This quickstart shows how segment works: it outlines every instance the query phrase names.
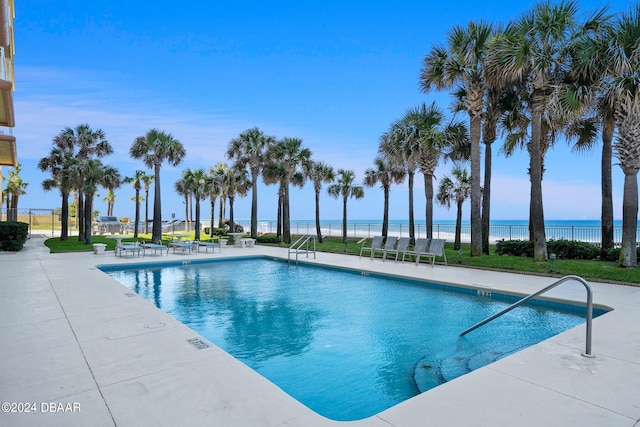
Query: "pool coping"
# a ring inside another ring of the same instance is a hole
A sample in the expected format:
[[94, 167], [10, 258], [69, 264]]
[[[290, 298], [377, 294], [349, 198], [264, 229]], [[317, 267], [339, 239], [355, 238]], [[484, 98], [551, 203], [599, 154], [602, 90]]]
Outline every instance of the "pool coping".
[[[80, 403], [82, 412], [0, 413], [0, 425], [5, 418], [12, 425], [49, 425], [53, 418], [64, 425], [147, 425], [334, 426], [346, 423], [328, 420], [305, 407], [265, 379], [213, 345], [198, 350], [186, 340], [203, 338], [140, 297], [128, 295], [132, 292], [95, 268], [100, 264], [130, 264], [141, 260], [136, 257], [114, 258], [112, 251], [100, 256], [86, 253], [50, 254], [36, 237], [20, 253], [0, 256], [0, 264], [6, 279], [0, 287], [0, 338], [5, 345], [0, 351], [5, 362], [0, 374], [0, 395], [2, 401]], [[364, 420], [349, 422], [353, 426], [484, 425], [567, 425], [579, 421], [581, 425], [635, 425], [640, 418], [640, 405], [634, 397], [640, 385], [640, 334], [635, 325], [640, 324], [640, 288], [591, 282], [595, 303], [615, 310], [594, 319], [593, 360], [579, 356], [584, 346], [584, 326], [580, 326], [415, 397]], [[554, 279], [441, 266], [403, 264], [335, 254], [322, 253], [304, 262], [334, 265], [392, 275], [426, 278], [440, 283], [527, 295], [551, 283]], [[259, 246], [244, 249], [225, 248], [222, 254], [172, 255], [148, 259], [181, 260], [245, 256], [251, 254], [286, 259], [286, 249]], [[580, 304], [584, 299], [584, 287], [566, 284], [551, 291], [548, 297]], [[29, 271], [30, 279], [24, 282], [24, 271]]]

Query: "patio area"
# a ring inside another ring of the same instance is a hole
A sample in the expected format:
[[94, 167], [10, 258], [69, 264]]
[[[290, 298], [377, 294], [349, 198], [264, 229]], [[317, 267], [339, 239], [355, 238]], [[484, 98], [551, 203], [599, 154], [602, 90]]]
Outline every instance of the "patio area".
[[[369, 418], [348, 423], [332, 421], [318, 415], [283, 392], [278, 387], [96, 268], [100, 265], [262, 255], [287, 259], [287, 250], [258, 245], [244, 248], [224, 247], [221, 252], [121, 258], [111, 252], [101, 255], [86, 253], [49, 254], [42, 237], [33, 237], [19, 253], [0, 253], [0, 331], [2, 367], [0, 371], [0, 426], [267, 426], [310, 427], [347, 425], [380, 427], [441, 426], [615, 426], [634, 427], [640, 423], [640, 287], [593, 283], [594, 303], [614, 310], [593, 320], [593, 358], [581, 357], [585, 344], [585, 325], [578, 327], [424, 393]], [[317, 259], [301, 257], [301, 261], [397, 275], [490, 290], [530, 294], [550, 284], [555, 279], [464, 268], [393, 263], [335, 254], [318, 253]], [[585, 289], [580, 283], [565, 283], [547, 295], [565, 301], [585, 302]]]

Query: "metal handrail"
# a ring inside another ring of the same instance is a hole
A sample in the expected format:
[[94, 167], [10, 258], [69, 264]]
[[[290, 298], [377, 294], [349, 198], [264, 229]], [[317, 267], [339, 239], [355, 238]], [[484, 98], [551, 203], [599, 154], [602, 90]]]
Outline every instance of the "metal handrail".
[[508, 312], [532, 299], [548, 291], [569, 280], [575, 280], [581, 283], [585, 286], [587, 293], [587, 304], [586, 327], [586, 345], [585, 352], [581, 354], [586, 357], [596, 357], [591, 353], [593, 305], [592, 290], [590, 285], [581, 277], [574, 275], [569, 275], [562, 278], [541, 290], [528, 296], [523, 298], [510, 306], [480, 322], [465, 330], [459, 335], [462, 336], [478, 328]]
[[[301, 252], [305, 252], [308, 259], [309, 253], [309, 241], [313, 239], [313, 249], [314, 259], [316, 258], [315, 237], [314, 235], [303, 235], [295, 241], [288, 249], [288, 262], [290, 262], [290, 256], [292, 251], [295, 251], [296, 257], [296, 265], [298, 262], [298, 254]], [[300, 251], [300, 248], [306, 244], [306, 251]]]

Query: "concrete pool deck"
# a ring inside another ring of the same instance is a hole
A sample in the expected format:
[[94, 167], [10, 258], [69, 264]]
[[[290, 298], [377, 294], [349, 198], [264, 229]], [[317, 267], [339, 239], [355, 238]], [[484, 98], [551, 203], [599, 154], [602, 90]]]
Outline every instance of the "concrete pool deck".
[[[287, 250], [260, 246], [252, 248], [223, 248], [222, 254], [172, 255], [119, 258], [111, 252], [99, 256], [92, 253], [49, 254], [41, 238], [33, 237], [19, 253], [0, 253], [0, 361], [0, 402], [5, 402], [0, 417], [1, 426], [263, 426], [312, 427], [345, 425], [384, 427], [437, 426], [640, 426], [640, 287], [593, 283], [595, 305], [611, 307], [615, 310], [593, 320], [593, 359], [580, 356], [585, 347], [585, 325], [580, 326], [415, 397], [367, 419], [347, 423], [331, 421], [311, 411], [264, 378], [213, 345], [199, 350], [187, 340], [205, 339], [97, 269], [97, 265], [262, 255], [287, 258]], [[320, 252], [312, 262], [522, 294], [532, 293], [552, 283], [555, 279], [461, 268], [396, 263]], [[578, 282], [567, 282], [547, 294], [557, 299], [585, 302], [585, 288]], [[32, 412], [4, 412], [8, 409]]]

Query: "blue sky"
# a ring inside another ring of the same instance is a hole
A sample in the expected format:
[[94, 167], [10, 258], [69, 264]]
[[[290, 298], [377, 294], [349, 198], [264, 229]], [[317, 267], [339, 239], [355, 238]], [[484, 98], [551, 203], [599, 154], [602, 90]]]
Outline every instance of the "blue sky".
[[[447, 111], [451, 100], [447, 93], [421, 93], [417, 85], [422, 60], [434, 44], [445, 43], [447, 32], [455, 25], [464, 25], [471, 20], [503, 22], [516, 18], [535, 3], [506, 1], [479, 2], [465, 1], [438, 3], [419, 1], [373, 2], [339, 2], [248, 1], [242, 2], [97, 1], [23, 0], [16, 2], [15, 35], [15, 101], [18, 154], [29, 187], [20, 200], [20, 208], [53, 208], [61, 206], [58, 191], [42, 192], [40, 184], [47, 176], [36, 169], [37, 161], [49, 153], [52, 138], [65, 127], [86, 123], [103, 130], [116, 151], [102, 162], [116, 166], [124, 177], [145, 166], [127, 155], [133, 140], [155, 127], [171, 133], [185, 145], [187, 156], [179, 167], [162, 167], [163, 217], [184, 216], [182, 199], [173, 192], [173, 184], [185, 168], [205, 168], [226, 160], [227, 142], [254, 125], [274, 137], [300, 137], [316, 158], [339, 168], [354, 169], [359, 181], [377, 154], [378, 140], [392, 122], [413, 106], [434, 101]], [[546, 219], [600, 219], [600, 151], [576, 155], [560, 140], [547, 155], [543, 188]], [[528, 218], [529, 187], [526, 152], [507, 158], [497, 151], [501, 141], [495, 142], [492, 195], [492, 219], [524, 219]], [[382, 219], [382, 192], [377, 188], [365, 188], [365, 199], [349, 201], [349, 219]], [[292, 219], [313, 219], [313, 188], [308, 184], [302, 189], [292, 189]], [[392, 187], [390, 218], [401, 220], [408, 219], [406, 184]], [[260, 219], [273, 219], [276, 215], [276, 186], [258, 188]], [[125, 185], [116, 191], [115, 215], [134, 217], [133, 187]], [[341, 219], [341, 202], [323, 194], [321, 213], [323, 219]], [[614, 165], [614, 208], [616, 218], [621, 218], [623, 173]], [[422, 176], [417, 174], [415, 191], [416, 219], [424, 219], [424, 194]], [[236, 219], [250, 217], [250, 195], [235, 202]], [[455, 219], [455, 210], [436, 206], [434, 220]], [[579, 8], [584, 14], [608, 3], [583, 0]], [[627, 10], [629, 2], [609, 1], [610, 11]], [[438, 178], [450, 173], [453, 164], [442, 162], [436, 174]], [[103, 190], [95, 208], [106, 214]], [[465, 204], [463, 217], [468, 219], [469, 209]], [[202, 214], [208, 218], [208, 202]]]

